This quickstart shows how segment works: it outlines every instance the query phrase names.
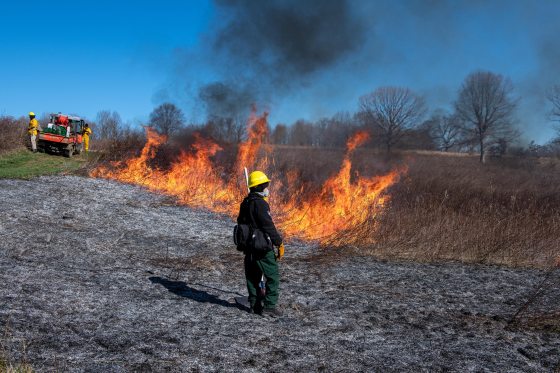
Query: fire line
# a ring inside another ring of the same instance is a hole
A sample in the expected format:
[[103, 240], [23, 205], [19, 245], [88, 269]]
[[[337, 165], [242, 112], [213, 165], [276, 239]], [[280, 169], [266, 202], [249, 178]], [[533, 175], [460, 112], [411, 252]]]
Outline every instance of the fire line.
[[[324, 182], [319, 192], [310, 197], [301, 199], [302, 193], [294, 187], [295, 174], [280, 175], [270, 166], [267, 145], [262, 142], [268, 132], [267, 113], [258, 116], [253, 112], [248, 121], [248, 139], [239, 145], [235, 169], [240, 170], [244, 168], [264, 170], [272, 179], [271, 207], [280, 229], [287, 238], [297, 238], [339, 245], [352, 244], [352, 237], [343, 233], [361, 226], [366, 226], [368, 238], [373, 241], [378, 215], [385, 209], [390, 197], [387, 189], [397, 182], [404, 170], [394, 170], [385, 175], [367, 178], [357, 175], [352, 182], [352, 152], [370, 138], [368, 133], [361, 131], [354, 134], [347, 142], [346, 152], [339, 171]], [[225, 214], [235, 218], [239, 204], [246, 192], [241, 177], [232, 177], [228, 183], [221, 177], [223, 170], [210, 159], [222, 148], [214, 142], [196, 135], [196, 140], [190, 152], [182, 151], [167, 170], [151, 168], [150, 163], [155, 157], [158, 149], [168, 139], [146, 126], [146, 143], [139, 156], [98, 167], [91, 172], [91, 176], [110, 179], [142, 186], [152, 191], [176, 197], [179, 203], [198, 208], [206, 208], [212, 211]], [[266, 156], [259, 157], [264, 148]]]

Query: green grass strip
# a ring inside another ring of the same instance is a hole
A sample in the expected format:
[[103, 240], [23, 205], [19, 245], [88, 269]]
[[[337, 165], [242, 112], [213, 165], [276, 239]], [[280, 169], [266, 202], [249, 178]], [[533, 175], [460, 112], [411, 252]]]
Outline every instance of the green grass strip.
[[51, 175], [63, 173], [72, 173], [86, 165], [87, 161], [86, 157], [76, 156], [72, 158], [68, 158], [58, 155], [53, 155], [42, 153], [33, 153], [28, 150], [20, 150], [0, 155], [0, 178], [8, 178], [27, 179], [43, 175]]

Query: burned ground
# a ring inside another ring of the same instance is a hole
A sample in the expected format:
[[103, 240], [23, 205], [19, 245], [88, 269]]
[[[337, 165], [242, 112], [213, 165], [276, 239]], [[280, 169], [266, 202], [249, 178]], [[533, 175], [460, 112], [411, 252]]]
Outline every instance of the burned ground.
[[[560, 293], [558, 289], [559, 273], [540, 270], [484, 266], [380, 261], [370, 256], [349, 255], [339, 251], [324, 251], [302, 244], [289, 244], [281, 268], [281, 305], [286, 315], [278, 320], [255, 316], [237, 307], [231, 298], [245, 293], [241, 256], [231, 244], [231, 220], [213, 214], [176, 205], [169, 198], [110, 181], [68, 176], [38, 178], [30, 181], [0, 180], [0, 298], [1, 356], [13, 362], [27, 361], [38, 371], [335, 371], [555, 371], [560, 359]], [[509, 323], [513, 315], [531, 299], [513, 323]], [[542, 283], [541, 291], [533, 301], [534, 289]]]

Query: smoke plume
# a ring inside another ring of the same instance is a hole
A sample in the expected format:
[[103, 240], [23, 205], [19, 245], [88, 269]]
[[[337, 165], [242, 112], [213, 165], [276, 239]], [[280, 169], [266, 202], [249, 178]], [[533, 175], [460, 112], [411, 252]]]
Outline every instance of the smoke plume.
[[265, 104], [276, 97], [287, 93], [297, 87], [312, 84], [312, 76], [342, 61], [362, 46], [365, 39], [366, 26], [365, 21], [354, 12], [349, 1], [343, 0], [322, 1], [318, 0], [302, 1], [292, 0], [284, 1], [274, 0], [255, 3], [249, 0], [216, 0], [217, 14], [215, 22], [211, 29], [216, 31], [207, 36], [207, 43], [210, 48], [209, 54], [220, 61], [216, 68], [219, 72], [220, 79], [201, 85], [198, 95], [210, 114], [238, 114], [240, 109], [248, 110], [251, 103]]
[[[545, 91], [555, 84], [560, 84], [560, 46], [558, 39], [560, 24], [555, 18], [560, 10], [560, 2], [545, 2], [538, 7], [528, 0], [498, 0], [490, 2], [479, 0], [413, 0], [402, 2], [387, 0], [362, 1], [340, 0], [269, 0], [260, 2], [249, 0], [214, 0], [214, 11], [206, 32], [195, 47], [177, 53], [176, 70], [169, 89], [178, 91], [182, 101], [191, 102], [193, 97], [198, 100], [189, 111], [202, 109], [209, 115], [234, 117], [248, 113], [252, 104], [271, 111], [271, 117], [289, 123], [301, 118], [316, 120], [323, 116], [330, 116], [339, 111], [356, 111], [359, 97], [381, 86], [403, 86], [425, 95], [430, 110], [443, 109], [452, 110], [460, 85], [468, 74], [478, 70], [492, 71], [512, 79], [519, 102], [518, 109], [519, 123], [528, 139], [545, 139], [553, 125], [545, 118], [549, 107]], [[160, 97], [173, 96], [164, 92]]]

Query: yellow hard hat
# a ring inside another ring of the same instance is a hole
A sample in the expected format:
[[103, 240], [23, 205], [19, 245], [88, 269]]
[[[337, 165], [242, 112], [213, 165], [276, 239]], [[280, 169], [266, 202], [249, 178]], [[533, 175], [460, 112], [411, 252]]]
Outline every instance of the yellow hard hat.
[[35, 113], [33, 112], [29, 112], [29, 116], [35, 116]]
[[251, 188], [264, 183], [270, 182], [270, 179], [261, 171], [252, 171], [249, 176], [248, 187]]

